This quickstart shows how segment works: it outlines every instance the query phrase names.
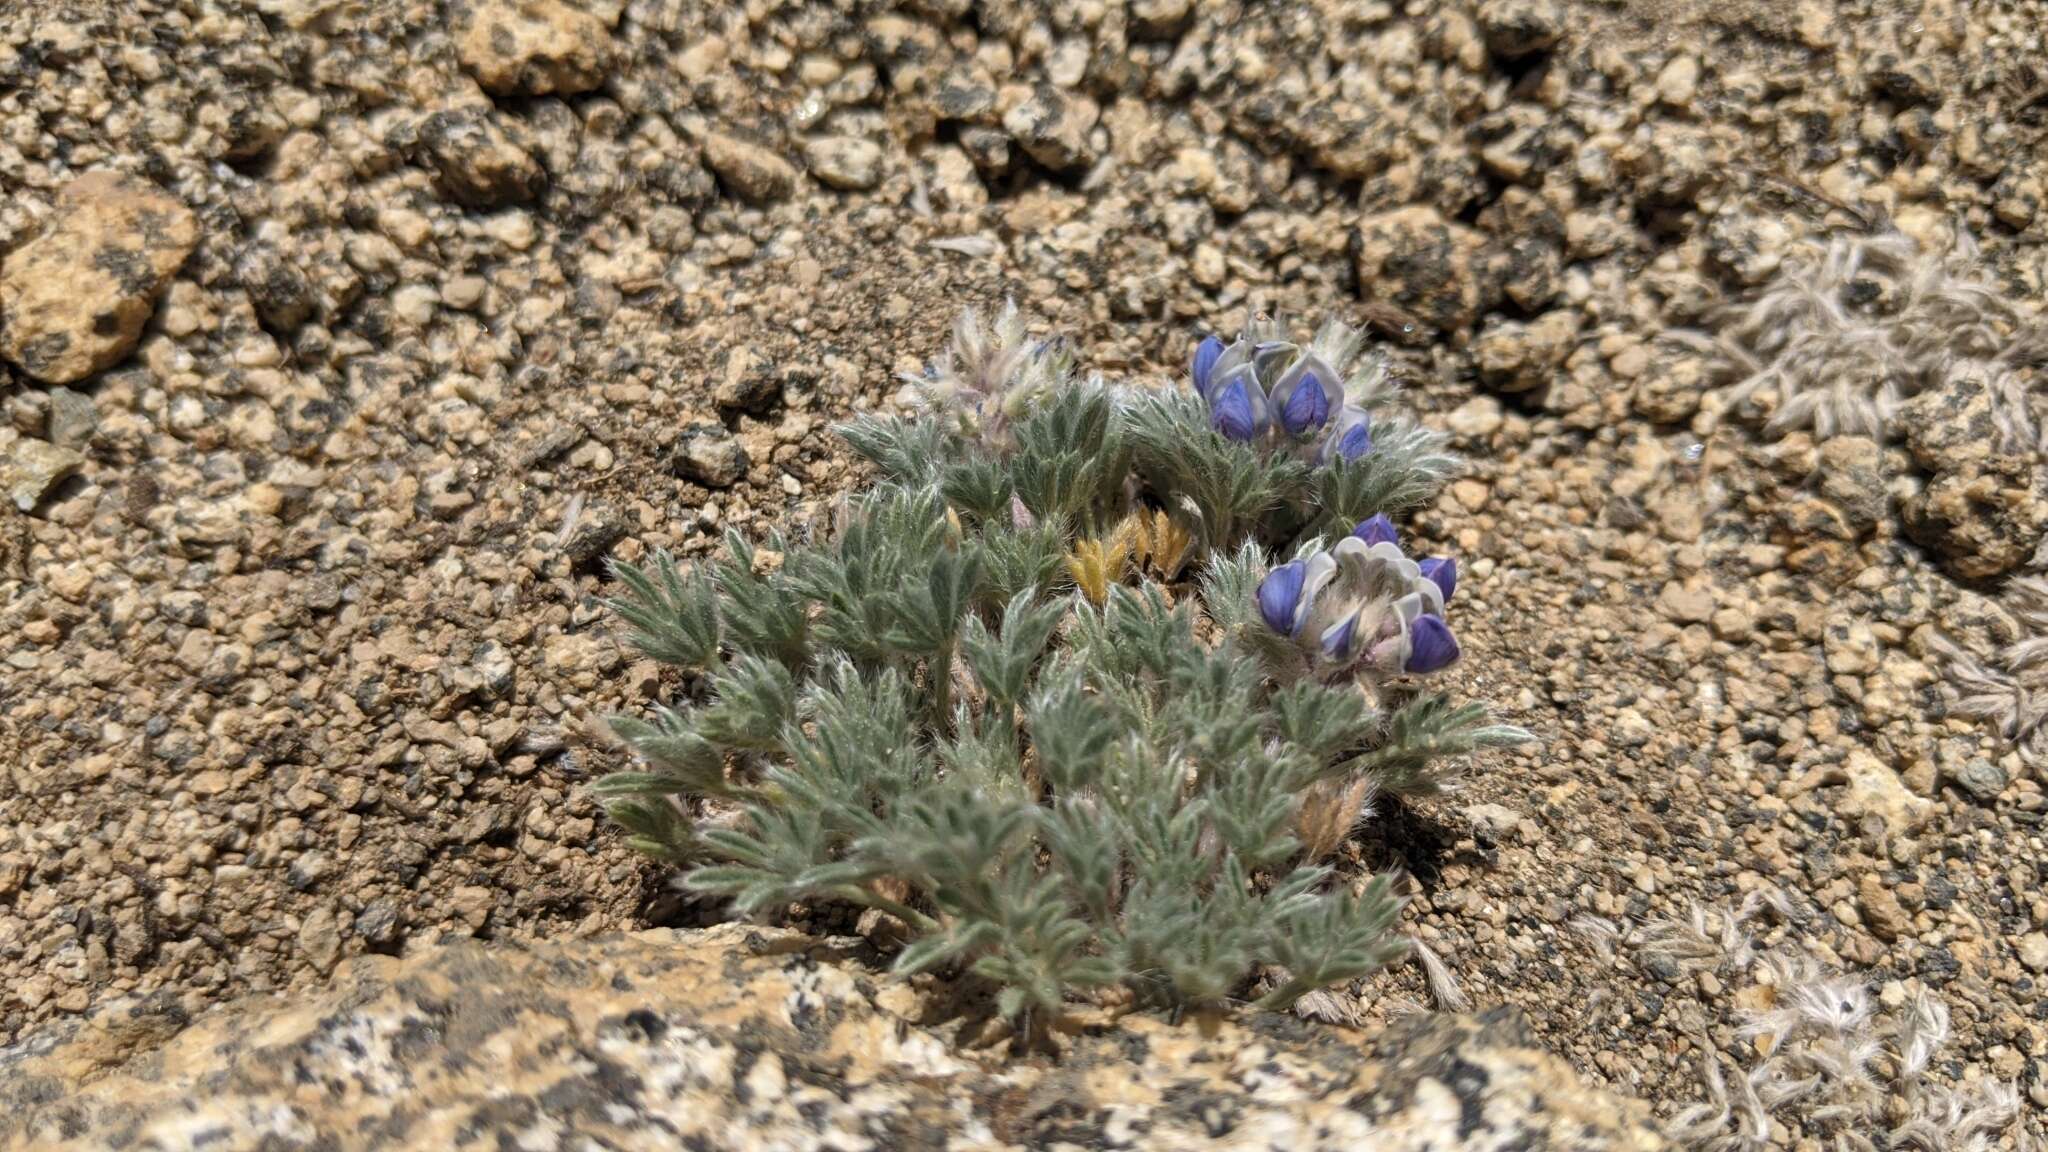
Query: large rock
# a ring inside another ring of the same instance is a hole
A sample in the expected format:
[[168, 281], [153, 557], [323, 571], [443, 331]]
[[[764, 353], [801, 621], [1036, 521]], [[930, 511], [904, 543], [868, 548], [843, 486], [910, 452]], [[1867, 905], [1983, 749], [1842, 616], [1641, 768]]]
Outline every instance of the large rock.
[[1497, 302], [1499, 289], [1482, 275], [1487, 258], [1484, 238], [1472, 228], [1447, 220], [1432, 206], [1410, 206], [1365, 217], [1357, 227], [1355, 254], [1359, 292], [1369, 300], [1392, 305], [1444, 332], [1467, 328], [1483, 310]]
[[1583, 1086], [1561, 1061], [1531, 1049], [1519, 1023], [1507, 1015], [1418, 1017], [1369, 1037], [1274, 1014], [1171, 1025], [1148, 1015], [1069, 1038], [1058, 1061], [958, 1048], [950, 1035], [961, 1015], [855, 963], [857, 944], [734, 925], [691, 934], [666, 930], [510, 950], [467, 942], [402, 960], [371, 955], [352, 960], [324, 992], [247, 1000], [189, 1021], [163, 1001], [108, 1008], [57, 1036], [0, 1055], [0, 1147], [206, 1147], [214, 1152], [323, 1148], [943, 1148], [1373, 1149], [1378, 1152], [1666, 1150], [1641, 1106]]
[[195, 215], [185, 205], [148, 183], [113, 172], [92, 172], [74, 179], [59, 192], [55, 212], [36, 236], [0, 261], [0, 353], [38, 379], [59, 384], [80, 380], [121, 360], [135, 346], [161, 292], [196, 245], [199, 231]]
[[474, 0], [462, 9], [456, 38], [459, 61], [485, 90], [500, 95], [572, 94], [591, 90], [602, 84], [611, 53], [610, 31], [598, 18], [561, 0]]
[[1967, 579], [1991, 578], [2017, 568], [2032, 558], [2048, 532], [2048, 483], [2033, 452], [2017, 446], [1988, 388], [1978, 376], [1958, 373], [1910, 400], [1900, 409], [1898, 421], [1915, 464], [1927, 474], [1924, 486], [1901, 503], [1902, 518], [1909, 535], [1936, 554], [1952, 572]]

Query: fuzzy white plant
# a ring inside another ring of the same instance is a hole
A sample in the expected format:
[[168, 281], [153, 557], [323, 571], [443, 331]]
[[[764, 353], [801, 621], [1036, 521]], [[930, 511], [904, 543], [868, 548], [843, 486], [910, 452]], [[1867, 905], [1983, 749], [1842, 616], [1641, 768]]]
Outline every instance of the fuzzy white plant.
[[1034, 402], [1068, 382], [1073, 360], [1063, 341], [1057, 339], [1035, 340], [1028, 335], [1026, 320], [1012, 299], [987, 326], [975, 309], [964, 309], [954, 325], [951, 344], [923, 373], [905, 373], [900, 378], [912, 387], [920, 407], [959, 433], [993, 446], [1006, 443], [1010, 426], [1030, 410]]
[[1756, 295], [1721, 309], [1716, 337], [1678, 334], [1719, 356], [1731, 383], [1727, 395], [1730, 406], [1763, 414], [1765, 432], [1773, 437], [1808, 429], [1821, 439], [1848, 434], [1881, 439], [1896, 431], [1896, 416], [1905, 401], [1947, 379], [1981, 378], [1991, 393], [2004, 451], [2048, 449], [2040, 417], [2042, 365], [2048, 362], [2048, 331], [1977, 273], [1980, 262], [1977, 244], [1961, 231], [1946, 251], [1929, 251], [1905, 234], [1889, 232], [1831, 237], [1818, 251], [1792, 260]]
[[2048, 578], [2029, 575], [2008, 580], [1995, 604], [2003, 619], [1999, 637], [1973, 637], [1968, 641], [1936, 634], [1930, 646], [1946, 663], [1942, 685], [1954, 713], [1985, 721], [2037, 771], [2048, 764]]
[[1767, 906], [1784, 915], [1791, 906], [1781, 894], [1753, 892], [1735, 908], [1696, 906], [1686, 917], [1652, 920], [1626, 931], [1601, 917], [1581, 916], [1574, 925], [1606, 955], [1621, 943], [1688, 972], [1711, 971], [1721, 976], [1728, 995], [1706, 1007], [1733, 1026], [1740, 1056], [1722, 1052], [1706, 1034], [1699, 1038], [1704, 1100], [1681, 1109], [1666, 1125], [1672, 1140], [1693, 1152], [1764, 1152], [1777, 1146], [1773, 1131], [1789, 1132], [1800, 1145], [1844, 1152], [1916, 1149], [1922, 1152], [1991, 1152], [2009, 1134], [2014, 1148], [2031, 1149], [2033, 1139], [2021, 1124], [2020, 1094], [2011, 1085], [1982, 1079], [1948, 1084], [1934, 1076], [1934, 1061], [1951, 1035], [1947, 1005], [1924, 989], [1911, 989], [1894, 1008], [1876, 1002], [1864, 980], [1830, 969], [1811, 954], [1794, 948], [1760, 951], [1752, 924]]

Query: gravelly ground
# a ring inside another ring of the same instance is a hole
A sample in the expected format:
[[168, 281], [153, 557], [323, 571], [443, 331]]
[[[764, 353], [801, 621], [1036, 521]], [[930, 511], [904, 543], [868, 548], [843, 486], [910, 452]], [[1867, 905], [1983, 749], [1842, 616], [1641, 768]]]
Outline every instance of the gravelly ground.
[[[67, 240], [35, 268], [74, 296], [142, 300], [140, 339], [77, 327], [53, 360], [59, 313], [9, 313], [0, 466], [15, 502], [0, 510], [0, 1039], [117, 995], [166, 991], [195, 1004], [314, 979], [357, 950], [397, 951], [448, 932], [525, 939], [678, 916], [658, 877], [619, 848], [575, 786], [616, 760], [591, 718], [656, 696], [660, 677], [621, 649], [599, 605], [603, 557], [712, 550], [722, 529], [799, 525], [860, 477], [826, 434], [833, 418], [894, 400], [892, 376], [934, 353], [960, 304], [1015, 297], [1110, 374], [1168, 377], [1200, 326], [1233, 330], [1251, 309], [1348, 315], [1386, 336], [1419, 409], [1455, 434], [1473, 467], [1417, 525], [1470, 558], [1459, 686], [1545, 738], [1539, 748], [1480, 764], [1463, 793], [1367, 830], [1358, 853], [1417, 873], [1412, 922], [1480, 1002], [1515, 1002], [1572, 1062], [1667, 1107], [1699, 1096], [1699, 1038], [1734, 1052], [1727, 972], [1698, 972], [1602, 939], [1586, 916], [1632, 925], [1768, 889], [1788, 898], [1753, 927], [1891, 990], [1926, 986], [1955, 1013], [1945, 1077], [2006, 1079], [2048, 1109], [2048, 869], [2041, 776], [1984, 723], [1950, 714], [1937, 634], [1996, 640], [2001, 579], [2026, 570], [2044, 527], [2036, 457], [1893, 428], [1873, 441], [1770, 435], [1714, 386], [1713, 357], [1667, 329], [1711, 332], [1821, 237], [1899, 228], [1932, 250], [1958, 221], [1983, 247], [1969, 267], [2027, 315], [2042, 295], [2041, 10], [2033, 4], [1713, 6], [1327, 3], [859, 4], [534, 3], [400, 0], [260, 0], [252, 5], [51, 3], [0, 12], [0, 249], [84, 235], [57, 191], [83, 171], [117, 169], [191, 212], [195, 242], [160, 278]], [[1907, 421], [1964, 429], [1967, 400], [1945, 381]], [[162, 215], [113, 221], [150, 254], [181, 247]], [[1366, 989], [1366, 1015], [1424, 992], [1407, 969]], [[55, 384], [53, 364], [105, 345], [111, 362]]]

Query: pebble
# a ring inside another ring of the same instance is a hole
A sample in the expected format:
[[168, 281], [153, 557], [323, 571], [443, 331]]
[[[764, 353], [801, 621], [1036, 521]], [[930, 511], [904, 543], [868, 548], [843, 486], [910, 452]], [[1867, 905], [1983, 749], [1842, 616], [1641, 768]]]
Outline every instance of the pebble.
[[103, 170], [74, 178], [59, 191], [55, 211], [36, 235], [0, 260], [0, 354], [43, 382], [61, 384], [81, 380], [122, 360], [135, 346], [159, 296], [199, 242], [198, 217], [182, 203], [149, 183]]
[[721, 426], [713, 424], [695, 424], [682, 429], [675, 460], [678, 475], [713, 489], [730, 488], [744, 476], [749, 465], [748, 455], [740, 442]]
[[749, 203], [768, 203], [788, 198], [794, 190], [797, 179], [796, 168], [774, 150], [735, 135], [715, 131], [704, 138], [703, 149], [705, 163], [733, 193]]
[[1090, 138], [1100, 114], [1099, 105], [1084, 96], [1070, 95], [1050, 85], [1039, 85], [1002, 115], [1002, 125], [1023, 151], [1038, 163], [1056, 172], [1072, 172], [1088, 167], [1095, 161], [1097, 154]]
[[826, 136], [806, 140], [804, 144], [805, 161], [812, 175], [830, 187], [846, 190], [862, 190], [874, 188], [881, 180], [883, 152], [880, 146], [866, 139], [844, 136]]
[[10, 430], [0, 430], [0, 486], [14, 506], [24, 512], [33, 511], [63, 480], [77, 472], [85, 462], [84, 456], [76, 450], [38, 439], [20, 436]]

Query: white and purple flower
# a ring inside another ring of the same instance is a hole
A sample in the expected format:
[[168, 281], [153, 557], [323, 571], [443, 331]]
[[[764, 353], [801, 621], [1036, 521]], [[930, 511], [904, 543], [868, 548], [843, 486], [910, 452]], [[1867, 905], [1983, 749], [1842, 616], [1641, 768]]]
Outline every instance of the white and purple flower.
[[[1318, 464], [1357, 460], [1372, 450], [1370, 419], [1364, 407], [1348, 402], [1345, 367], [1358, 352], [1358, 334], [1340, 324], [1329, 325], [1306, 347], [1289, 338], [1280, 322], [1261, 319], [1244, 335], [1227, 344], [1214, 334], [1203, 338], [1191, 354], [1190, 375], [1194, 389], [1208, 408], [1212, 429], [1238, 443], [1275, 443], [1311, 453]], [[1366, 393], [1374, 391], [1382, 374], [1375, 362], [1364, 375]]]
[[1456, 587], [1456, 561], [1444, 558], [1411, 559], [1400, 549], [1392, 523], [1382, 515], [1366, 520], [1332, 549], [1275, 567], [1260, 583], [1256, 593], [1261, 620], [1273, 631], [1294, 641], [1313, 665], [1334, 674], [1369, 670], [1383, 675], [1431, 673], [1457, 661], [1460, 647], [1443, 617], [1445, 603]]

